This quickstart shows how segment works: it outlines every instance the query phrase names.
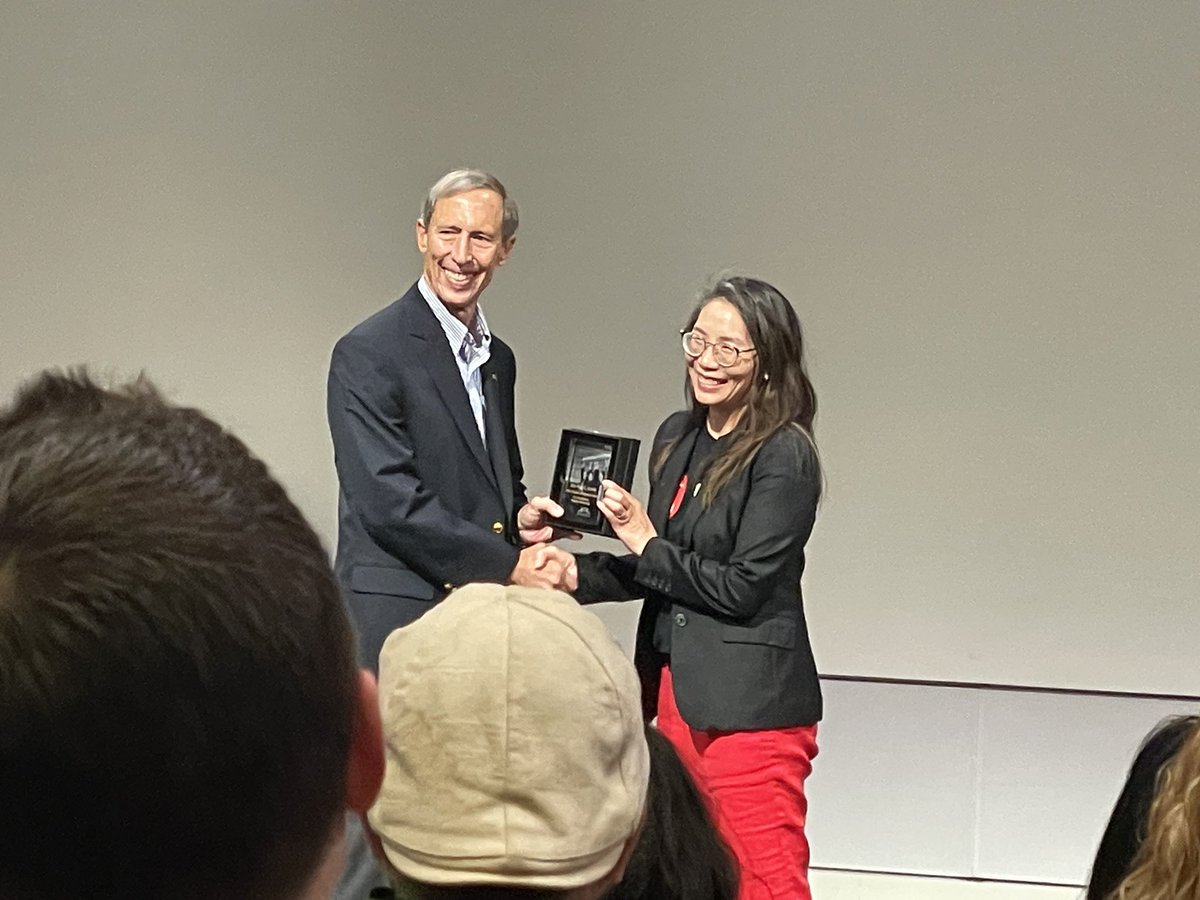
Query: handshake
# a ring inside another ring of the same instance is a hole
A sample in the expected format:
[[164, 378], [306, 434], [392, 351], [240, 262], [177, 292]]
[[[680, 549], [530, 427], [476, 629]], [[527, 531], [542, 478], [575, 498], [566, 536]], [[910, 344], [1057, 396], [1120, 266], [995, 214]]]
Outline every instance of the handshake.
[[539, 543], [524, 548], [521, 552], [516, 566], [509, 578], [512, 584], [556, 589], [570, 593], [574, 592], [578, 586], [578, 572], [575, 558], [571, 553], [549, 544]]
[[[550, 544], [560, 538], [577, 539], [581, 537], [579, 533], [557, 526], [554, 522], [564, 514], [563, 508], [548, 497], [539, 496], [526, 503], [518, 513], [517, 522], [521, 541], [526, 544], [510, 577], [512, 584], [553, 588], [572, 593], [578, 588], [578, 568], [573, 555]], [[618, 483], [606, 479], [601, 482], [602, 491], [597, 499], [597, 507], [607, 520], [614, 535], [633, 556], [641, 556], [649, 541], [657, 537], [657, 532], [643, 504]]]
[[520, 553], [517, 564], [509, 577], [512, 584], [556, 589], [572, 593], [578, 588], [578, 572], [575, 557], [570, 553], [549, 543], [560, 538], [577, 539], [581, 536], [576, 532], [556, 527], [552, 520], [563, 515], [563, 507], [546, 497], [535, 497], [518, 512], [517, 523], [522, 541], [528, 545]]

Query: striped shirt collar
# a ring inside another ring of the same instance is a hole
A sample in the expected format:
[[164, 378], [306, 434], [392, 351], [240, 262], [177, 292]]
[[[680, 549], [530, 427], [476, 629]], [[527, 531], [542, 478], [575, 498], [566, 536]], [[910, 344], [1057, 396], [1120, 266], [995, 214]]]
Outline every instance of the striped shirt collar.
[[490, 348], [491, 335], [481, 306], [477, 305], [475, 321], [470, 329], [451, 313], [437, 296], [423, 274], [418, 281], [418, 289], [441, 326], [452, 351], [457, 357], [468, 359], [475, 354]]

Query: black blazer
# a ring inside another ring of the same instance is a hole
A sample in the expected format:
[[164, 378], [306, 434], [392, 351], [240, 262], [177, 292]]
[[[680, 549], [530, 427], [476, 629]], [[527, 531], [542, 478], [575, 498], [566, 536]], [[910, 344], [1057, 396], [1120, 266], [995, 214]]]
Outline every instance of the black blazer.
[[515, 362], [511, 349], [493, 334], [490, 359], [481, 370], [486, 406], [487, 449], [481, 440], [461, 374], [441, 327], [415, 284], [403, 297], [364, 321], [337, 342], [332, 355], [328, 383], [327, 411], [340, 487], [338, 540], [335, 567], [359, 635], [361, 662], [374, 670], [382, 643], [391, 631], [415, 620], [453, 586], [469, 582], [506, 582], [517, 561], [515, 515], [526, 498], [513, 414]]
[[[659, 536], [648, 542], [641, 557], [590, 554], [579, 557], [580, 582], [578, 597], [583, 602], [645, 597], [638, 630], [636, 660], [643, 679], [647, 709], [653, 709], [663, 657], [652, 648], [652, 635], [660, 610], [668, 611], [671, 624], [670, 665], [679, 713], [692, 728], [730, 731], [789, 727], [816, 723], [823, 713], [820, 689], [807, 631], [801, 589], [805, 543], [812, 529], [820, 488], [819, 466], [813, 446], [798, 428], [787, 428], [770, 437], [749, 466], [704, 509], [690, 490], [679, 512], [684, 536], [679, 546]], [[699, 432], [688, 412], [678, 412], [660, 425], [651, 454], [651, 486], [647, 512], [659, 535], [665, 534], [670, 506]], [[653, 469], [662, 447], [679, 439], [656, 477]]]

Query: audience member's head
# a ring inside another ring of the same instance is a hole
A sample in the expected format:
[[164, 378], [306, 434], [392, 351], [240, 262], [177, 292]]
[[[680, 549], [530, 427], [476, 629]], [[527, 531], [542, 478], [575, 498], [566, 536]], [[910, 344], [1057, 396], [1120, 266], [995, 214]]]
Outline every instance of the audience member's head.
[[739, 892], [735, 858], [719, 835], [701, 795], [670, 742], [654, 728], [647, 727], [651, 761], [651, 772], [646, 822], [622, 880], [605, 895], [605, 900], [734, 900]]
[[1087, 891], [1087, 900], [1177, 900], [1200, 897], [1200, 717], [1190, 716], [1165, 720], [1149, 735], [1138, 752], [1099, 847]]
[[339, 874], [343, 808], [368, 807], [379, 784], [382, 752], [373, 683], [355, 670], [350, 630], [321, 542], [266, 468], [236, 439], [198, 411], [169, 406], [145, 380], [114, 390], [101, 389], [84, 375], [43, 374], [26, 385], [0, 414], [0, 836], [0, 896], [7, 900], [78, 896], [199, 900], [315, 897], [325, 878]]
[[646, 802], [649, 756], [642, 723], [639, 681], [632, 666], [600, 620], [563, 593], [530, 588], [472, 584], [450, 595], [416, 622], [391, 634], [380, 655], [380, 694], [384, 725], [386, 772], [382, 789], [368, 819], [405, 898], [596, 898], [621, 876], [636, 839]]

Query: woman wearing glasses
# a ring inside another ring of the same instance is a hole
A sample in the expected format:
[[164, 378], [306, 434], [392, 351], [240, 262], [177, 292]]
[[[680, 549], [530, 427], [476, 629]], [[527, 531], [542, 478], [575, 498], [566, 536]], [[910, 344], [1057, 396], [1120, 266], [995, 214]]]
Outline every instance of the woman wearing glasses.
[[805, 781], [817, 750], [816, 725], [822, 713], [820, 689], [808, 637], [801, 593], [805, 544], [813, 525], [821, 487], [820, 465], [813, 437], [816, 396], [806, 372], [801, 324], [788, 300], [771, 285], [750, 277], [720, 279], [704, 294], [682, 332], [688, 408], [669, 417], [659, 428], [651, 453], [651, 489], [647, 505], [611, 481], [604, 481], [600, 507], [629, 553], [623, 556], [598, 553], [579, 556], [579, 598], [582, 602], [644, 597], [636, 653], [649, 708], [712, 803], [720, 830], [737, 855], [741, 872], [740, 900], [808, 898]]

